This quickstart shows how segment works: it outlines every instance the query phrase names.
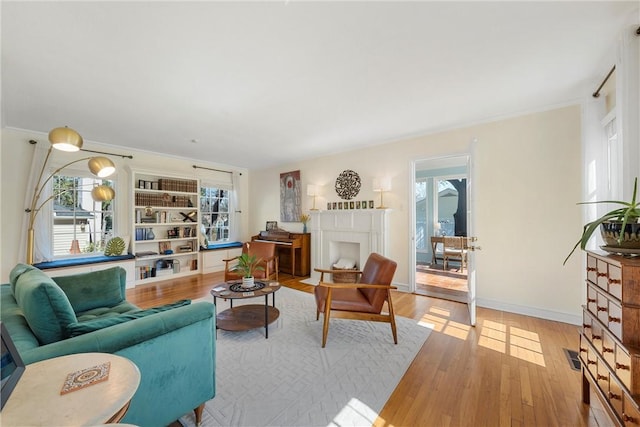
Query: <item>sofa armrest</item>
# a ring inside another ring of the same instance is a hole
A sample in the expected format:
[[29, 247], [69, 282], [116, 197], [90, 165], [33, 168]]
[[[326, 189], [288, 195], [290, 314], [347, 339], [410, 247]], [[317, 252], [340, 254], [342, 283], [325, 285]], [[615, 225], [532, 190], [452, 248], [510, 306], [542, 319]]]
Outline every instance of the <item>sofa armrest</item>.
[[208, 302], [199, 302], [190, 305], [177, 308], [113, 326], [72, 338], [45, 345], [21, 352], [22, 359], [27, 364], [68, 354], [90, 352], [115, 353], [123, 349], [139, 344], [170, 332], [210, 318], [214, 329], [215, 323], [213, 304]]

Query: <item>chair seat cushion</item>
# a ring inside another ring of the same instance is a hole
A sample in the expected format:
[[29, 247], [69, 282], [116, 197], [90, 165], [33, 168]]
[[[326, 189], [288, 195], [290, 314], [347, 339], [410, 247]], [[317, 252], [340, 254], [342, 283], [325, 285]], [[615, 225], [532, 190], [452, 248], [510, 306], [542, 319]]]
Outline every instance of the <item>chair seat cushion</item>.
[[[375, 309], [365, 296], [355, 287], [353, 288], [334, 288], [332, 292], [332, 297], [331, 310], [364, 312], [367, 313], [377, 313]], [[314, 292], [319, 312], [324, 312], [324, 306], [326, 298], [328, 292], [328, 288], [323, 286], [315, 286]]]

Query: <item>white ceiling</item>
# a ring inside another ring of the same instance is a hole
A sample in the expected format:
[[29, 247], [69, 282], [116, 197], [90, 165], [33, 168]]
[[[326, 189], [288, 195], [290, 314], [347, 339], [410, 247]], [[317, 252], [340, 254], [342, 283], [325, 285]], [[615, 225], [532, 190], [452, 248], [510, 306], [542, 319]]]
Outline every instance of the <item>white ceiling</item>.
[[78, 130], [86, 140], [249, 168], [261, 168], [414, 136], [494, 118], [580, 101], [592, 92], [611, 66], [611, 52], [622, 25], [640, 1], [622, 2], [294, 2], [2, 2], [2, 126], [45, 132], [65, 124]]

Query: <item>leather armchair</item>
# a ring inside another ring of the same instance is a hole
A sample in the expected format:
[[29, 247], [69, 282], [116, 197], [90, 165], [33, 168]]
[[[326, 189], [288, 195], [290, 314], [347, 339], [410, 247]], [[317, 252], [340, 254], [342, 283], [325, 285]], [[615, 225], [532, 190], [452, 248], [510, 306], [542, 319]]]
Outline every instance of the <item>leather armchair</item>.
[[[326, 346], [330, 317], [383, 322], [390, 323], [395, 344], [397, 344], [397, 334], [391, 295], [391, 290], [396, 288], [391, 283], [397, 266], [396, 262], [376, 253], [372, 253], [368, 258], [362, 271], [354, 271], [353, 273], [359, 275], [359, 280], [355, 283], [324, 283], [324, 274], [345, 272], [341, 270], [314, 269], [321, 273], [320, 282], [314, 291], [317, 307], [316, 320], [318, 320], [320, 313], [324, 313], [322, 348]], [[387, 301], [388, 313], [383, 313], [382, 308]]]
[[[278, 258], [276, 254], [276, 247], [275, 243], [265, 242], [246, 242], [243, 244], [242, 253], [247, 253], [253, 255], [262, 260], [259, 265], [263, 267], [263, 270], [254, 271], [254, 277], [257, 279], [274, 280], [278, 280], [278, 273], [279, 267], [278, 262]], [[225, 263], [225, 281], [242, 280], [242, 274], [230, 270], [235, 266], [235, 262], [239, 257], [223, 260]]]

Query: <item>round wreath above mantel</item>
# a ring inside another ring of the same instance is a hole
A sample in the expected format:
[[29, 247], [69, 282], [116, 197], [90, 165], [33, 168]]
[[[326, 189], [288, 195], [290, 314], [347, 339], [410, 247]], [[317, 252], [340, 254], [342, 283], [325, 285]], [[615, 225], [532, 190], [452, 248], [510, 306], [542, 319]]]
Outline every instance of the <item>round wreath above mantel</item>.
[[361, 187], [361, 181], [359, 175], [355, 171], [351, 170], [345, 170], [340, 173], [336, 180], [335, 184], [335, 188], [336, 192], [340, 198], [348, 200], [352, 199], [358, 195], [360, 191]]

